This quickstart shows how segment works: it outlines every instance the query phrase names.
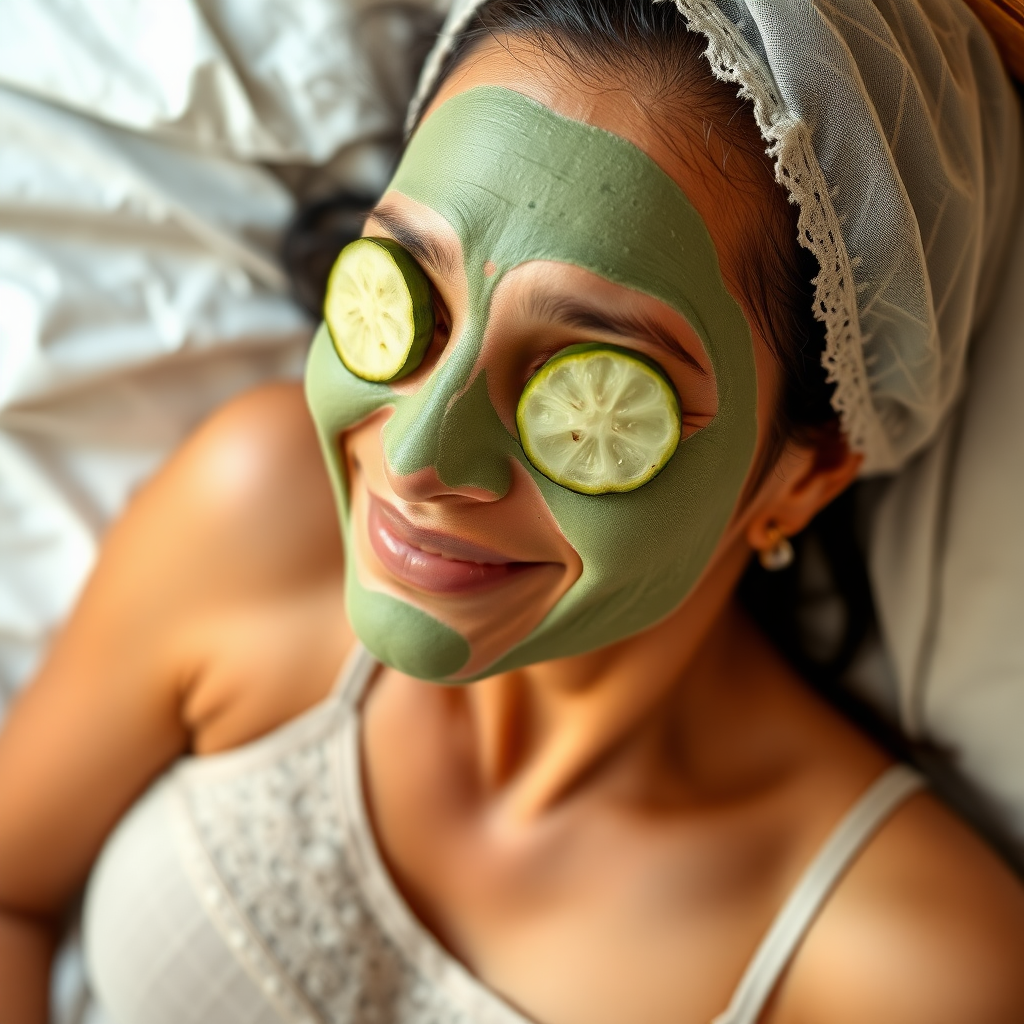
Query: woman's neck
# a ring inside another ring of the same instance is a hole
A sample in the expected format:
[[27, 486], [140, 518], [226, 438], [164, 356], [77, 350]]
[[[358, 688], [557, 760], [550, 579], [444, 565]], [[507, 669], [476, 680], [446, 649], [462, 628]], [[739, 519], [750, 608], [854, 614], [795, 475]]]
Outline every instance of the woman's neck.
[[[730, 599], [732, 585], [713, 593], [705, 586], [686, 603], [686, 614], [676, 613], [643, 633], [594, 652], [532, 666], [481, 681], [456, 693], [467, 714], [479, 785], [505, 816], [520, 822], [544, 813], [596, 771], [613, 767], [624, 776], [651, 776], [651, 768], [670, 752], [673, 763], [694, 761], [691, 769], [699, 774], [709, 726], [715, 732], [736, 714], [735, 681], [748, 686], [750, 677], [765, 672], [765, 643]], [[715, 573], [709, 580], [730, 577], [733, 573]]]

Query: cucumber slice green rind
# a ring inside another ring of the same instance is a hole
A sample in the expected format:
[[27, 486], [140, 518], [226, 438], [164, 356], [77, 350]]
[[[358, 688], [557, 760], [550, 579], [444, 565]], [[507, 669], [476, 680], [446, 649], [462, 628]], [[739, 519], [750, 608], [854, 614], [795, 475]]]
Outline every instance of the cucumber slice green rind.
[[527, 383], [518, 405], [516, 420], [525, 454], [537, 469], [554, 482], [576, 492], [593, 495], [631, 491], [648, 482], [660, 472], [675, 451], [681, 435], [681, 411], [676, 391], [659, 367], [641, 355], [610, 345], [595, 343], [570, 346], [546, 362]]
[[434, 310], [429, 280], [411, 255], [398, 243], [386, 238], [360, 238], [346, 246], [339, 255], [329, 275], [324, 306], [324, 319], [339, 358], [352, 373], [365, 380], [376, 382], [395, 382], [418, 368], [434, 334]]

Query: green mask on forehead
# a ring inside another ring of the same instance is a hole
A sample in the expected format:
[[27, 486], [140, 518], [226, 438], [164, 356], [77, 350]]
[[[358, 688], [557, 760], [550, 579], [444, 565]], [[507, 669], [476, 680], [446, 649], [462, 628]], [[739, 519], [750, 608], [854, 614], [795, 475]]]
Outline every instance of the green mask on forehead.
[[[414, 394], [398, 394], [390, 385], [363, 381], [344, 368], [323, 326], [315, 339], [307, 367], [307, 397], [321, 437], [347, 541], [352, 524], [337, 437], [384, 405], [395, 409], [382, 432], [384, 453], [393, 474], [404, 475], [432, 466], [445, 486], [474, 486], [505, 495], [511, 483], [511, 459], [529, 471], [560, 528], [582, 559], [583, 572], [536, 628], [475, 678], [536, 662], [590, 651], [649, 627], [675, 609], [694, 586], [724, 532], [751, 463], [756, 439], [756, 380], [750, 330], [742, 311], [722, 282], [716, 251], [703, 221], [679, 187], [641, 150], [614, 134], [561, 116], [512, 90], [481, 86], [450, 98], [417, 129], [389, 188], [434, 210], [451, 225], [463, 244], [469, 305], [462, 330], [448, 342], [453, 348]], [[592, 496], [574, 493], [536, 472], [492, 406], [480, 357], [493, 293], [507, 271], [535, 259], [571, 264], [661, 301], [684, 316], [704, 344], [715, 373], [719, 407], [711, 423], [684, 440], [658, 476], [632, 492]], [[364, 644], [384, 662], [420, 678], [451, 682], [471, 656], [467, 640], [414, 605], [364, 587], [349, 557], [347, 573], [348, 611]]]

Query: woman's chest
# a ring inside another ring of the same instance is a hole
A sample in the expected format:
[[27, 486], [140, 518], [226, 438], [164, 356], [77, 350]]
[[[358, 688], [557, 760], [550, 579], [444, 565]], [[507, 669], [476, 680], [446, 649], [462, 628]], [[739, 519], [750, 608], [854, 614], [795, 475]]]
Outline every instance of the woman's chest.
[[[664, 848], [667, 856], [651, 856], [659, 847], [627, 821], [606, 821], [604, 831], [568, 819], [532, 836], [496, 836], [454, 811], [467, 786], [437, 786], [448, 762], [437, 756], [432, 768], [418, 759], [417, 749], [430, 730], [386, 751], [388, 765], [398, 766], [403, 800], [392, 801], [372, 773], [379, 753], [362, 733], [357, 699], [376, 664], [357, 649], [338, 694], [246, 748], [184, 763], [140, 802], [111, 838], [92, 883], [87, 918], [91, 958], [104, 1002], [124, 1022], [213, 1024], [239, 1018], [271, 1022], [446, 1024], [469, 1020], [483, 1024], [602, 1024], [633, 1020], [708, 1023], [722, 1010], [764, 925], [753, 926], [749, 909], [762, 899], [758, 885], [736, 886], [753, 862], [740, 858], [712, 873], [708, 855]], [[179, 993], [201, 985], [204, 994], [182, 1017]]]
[[724, 1010], [752, 954], [778, 907], [779, 864], [758, 829], [686, 827], [670, 816], [601, 805], [601, 800], [574, 802], [545, 821], [514, 829], [484, 800], [459, 755], [459, 737], [445, 737], [430, 714], [420, 714], [411, 730], [378, 729], [369, 716], [363, 746], [367, 803], [381, 857], [402, 896], [428, 930], [474, 974], [533, 1019], [548, 1024], [620, 1024], [624, 1021], [707, 1024]]

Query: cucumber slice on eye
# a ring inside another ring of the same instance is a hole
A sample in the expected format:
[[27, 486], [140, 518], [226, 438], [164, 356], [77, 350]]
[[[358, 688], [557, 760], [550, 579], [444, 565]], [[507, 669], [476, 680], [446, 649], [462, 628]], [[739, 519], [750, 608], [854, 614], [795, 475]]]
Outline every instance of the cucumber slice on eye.
[[338, 355], [351, 372], [364, 380], [378, 382], [396, 381], [415, 370], [422, 360], [433, 336], [435, 324], [433, 300], [429, 280], [411, 255], [391, 238], [359, 238], [342, 249], [329, 276], [324, 306], [324, 318]]
[[591, 495], [634, 490], [652, 479], [670, 459], [680, 440], [681, 412], [675, 389], [658, 367], [641, 356], [614, 346], [596, 343], [570, 346], [549, 359], [528, 381], [519, 402], [516, 417], [521, 443], [530, 462], [550, 480], [576, 492]]

